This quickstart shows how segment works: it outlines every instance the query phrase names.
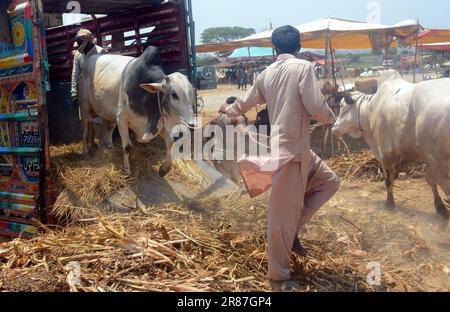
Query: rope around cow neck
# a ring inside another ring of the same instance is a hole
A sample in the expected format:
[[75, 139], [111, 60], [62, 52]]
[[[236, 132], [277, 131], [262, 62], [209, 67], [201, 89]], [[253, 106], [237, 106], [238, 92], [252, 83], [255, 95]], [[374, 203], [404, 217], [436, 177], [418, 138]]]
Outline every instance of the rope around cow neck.
[[202, 130], [208, 126], [212, 124], [219, 119], [224, 115], [223, 113], [219, 113], [219, 115], [201, 126], [197, 127], [192, 126], [187, 123], [187, 122], [183, 120], [181, 121], [188, 129], [193, 130]]
[[359, 103], [356, 103], [357, 109], [357, 120], [358, 126], [364, 136], [365, 132], [365, 131], [361, 123], [361, 108], [365, 100], [368, 102], [369, 102], [373, 99], [374, 95], [369, 95], [359, 99]]

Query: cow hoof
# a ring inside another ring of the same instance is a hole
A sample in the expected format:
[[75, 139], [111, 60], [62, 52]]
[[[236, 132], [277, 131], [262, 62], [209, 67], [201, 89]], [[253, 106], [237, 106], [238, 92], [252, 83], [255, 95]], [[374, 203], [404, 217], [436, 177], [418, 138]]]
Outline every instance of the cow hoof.
[[159, 170], [159, 173], [160, 177], [164, 178], [171, 170], [170, 166], [169, 168], [164, 168], [164, 166], [161, 166]]
[[113, 149], [114, 147], [113, 143], [107, 142], [101, 142], [99, 146], [100, 148], [105, 149]]
[[386, 207], [388, 211], [395, 211], [396, 205], [395, 207], [395, 203], [387, 203]]

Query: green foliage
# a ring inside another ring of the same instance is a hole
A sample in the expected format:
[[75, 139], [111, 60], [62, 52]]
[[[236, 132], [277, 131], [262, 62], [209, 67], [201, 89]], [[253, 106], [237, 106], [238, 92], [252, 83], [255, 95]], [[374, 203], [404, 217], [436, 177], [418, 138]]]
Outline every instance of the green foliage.
[[414, 53], [409, 50], [405, 49], [404, 48], [401, 52], [401, 55], [405, 56], [407, 55], [411, 55]]
[[357, 54], [349, 54], [350, 58], [350, 62], [352, 63], [356, 63], [360, 61], [358, 60], [360, 60], [362, 56]]
[[384, 54], [382, 50], [374, 50], [376, 49], [372, 50], [372, 54], [378, 56], [382, 56]]
[[386, 55], [397, 55], [398, 53], [398, 49], [396, 48], [389, 47], [391, 48], [387, 48], [385, 52]]
[[220, 43], [239, 39], [244, 38], [251, 35], [256, 33], [255, 29], [251, 28], [235, 27], [217, 27], [215, 28], [209, 28], [204, 31], [201, 36], [201, 39], [204, 44], [213, 43]]

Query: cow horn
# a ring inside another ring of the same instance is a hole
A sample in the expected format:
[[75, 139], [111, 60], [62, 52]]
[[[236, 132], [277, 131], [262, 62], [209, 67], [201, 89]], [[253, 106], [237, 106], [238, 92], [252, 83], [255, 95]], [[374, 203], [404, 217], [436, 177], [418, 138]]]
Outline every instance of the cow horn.
[[152, 84], [141, 84], [140, 87], [147, 91], [151, 93], [156, 93], [161, 92], [163, 91], [163, 87], [162, 84], [154, 83]]

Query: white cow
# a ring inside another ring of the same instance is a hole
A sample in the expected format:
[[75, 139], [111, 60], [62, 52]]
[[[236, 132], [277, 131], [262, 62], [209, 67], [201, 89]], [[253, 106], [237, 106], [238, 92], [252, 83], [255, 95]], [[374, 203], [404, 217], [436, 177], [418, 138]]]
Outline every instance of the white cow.
[[383, 74], [378, 92], [374, 95], [368, 95], [358, 92], [352, 92], [345, 96], [341, 103], [341, 113], [333, 128], [335, 134], [341, 136], [348, 134], [354, 138], [364, 137], [378, 161], [383, 165], [387, 189], [387, 204], [392, 210], [395, 206], [393, 191], [394, 180], [404, 164], [422, 159], [427, 163], [427, 179], [433, 191], [437, 212], [445, 218], [449, 219], [449, 211], [438, 192], [439, 185], [445, 193], [448, 201], [450, 197], [450, 79], [433, 80], [416, 84], [412, 84], [402, 80], [400, 74], [394, 71], [388, 71]]
[[[94, 55], [88, 59], [86, 67], [79, 80], [80, 99], [83, 123], [86, 129], [92, 111], [104, 120], [105, 126], [102, 139], [106, 145], [113, 146], [112, 134], [117, 124], [121, 136], [124, 153], [124, 164], [126, 172], [130, 174], [129, 154], [131, 147], [131, 142], [129, 136], [129, 128], [133, 131], [138, 142], [147, 143], [160, 135], [165, 139], [167, 148], [167, 157], [160, 170], [160, 175], [164, 176], [169, 172], [172, 166], [171, 150], [173, 145], [172, 129], [180, 123], [195, 127], [193, 106], [194, 98], [194, 91], [192, 85], [184, 75], [177, 73], [166, 76], [161, 68], [159, 50], [155, 47], [149, 46], [139, 58], [135, 58], [116, 55]], [[84, 153], [87, 153], [87, 129], [83, 134]]]

